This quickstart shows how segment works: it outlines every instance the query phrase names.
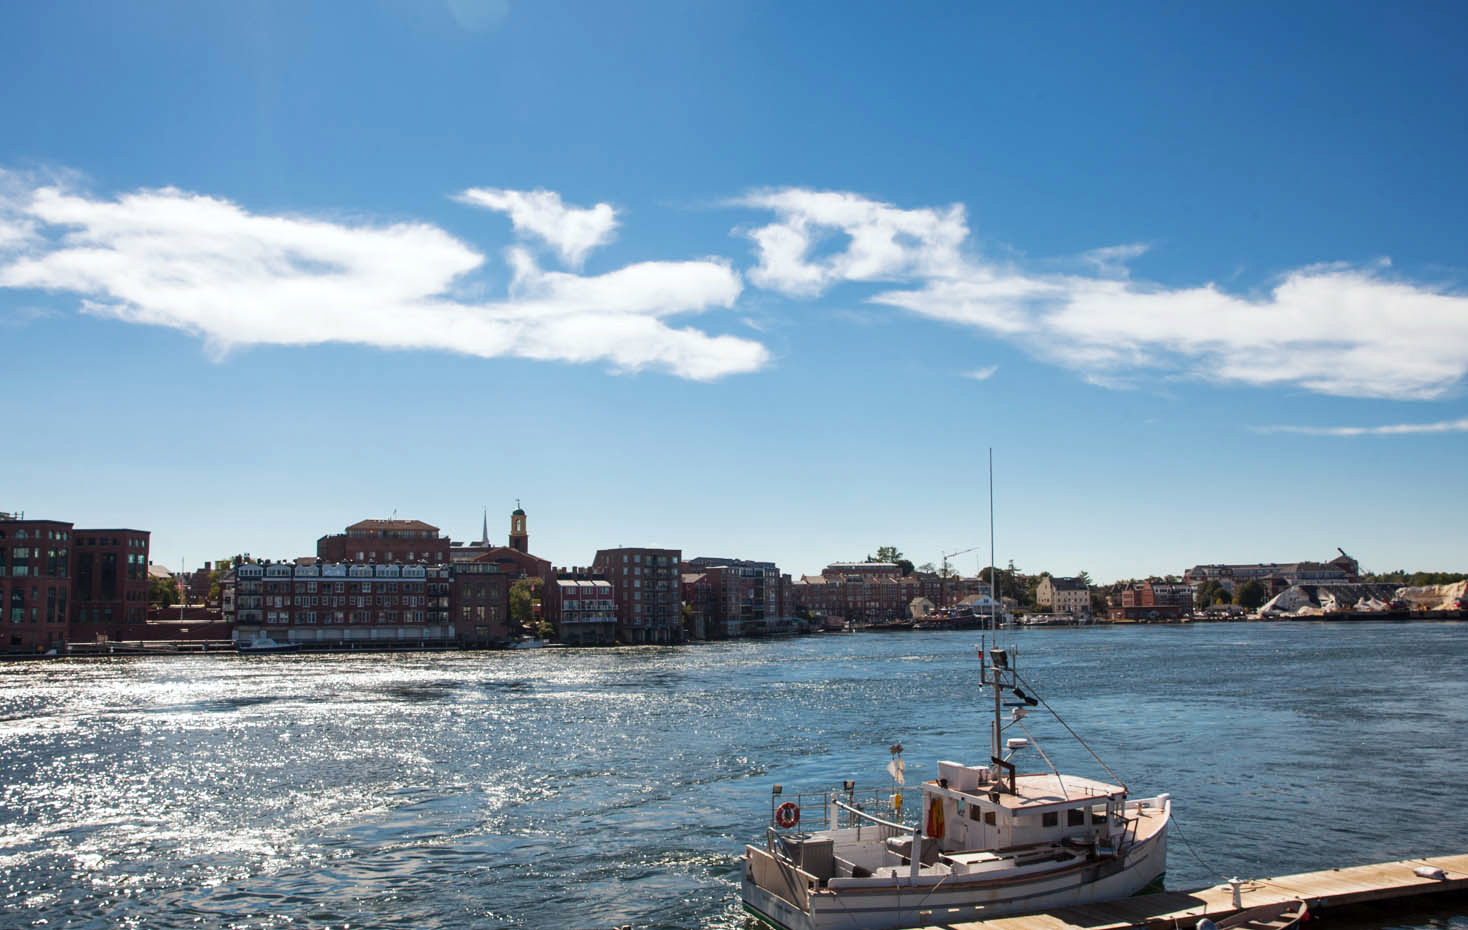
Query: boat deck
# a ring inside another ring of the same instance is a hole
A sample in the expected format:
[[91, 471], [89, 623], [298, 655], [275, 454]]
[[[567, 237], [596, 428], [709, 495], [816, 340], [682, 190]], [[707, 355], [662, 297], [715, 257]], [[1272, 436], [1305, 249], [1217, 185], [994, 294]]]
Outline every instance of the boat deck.
[[[1444, 892], [1468, 890], [1468, 854], [1460, 855], [1414, 859], [1254, 880], [1243, 886], [1241, 900], [1244, 909], [1280, 902], [1303, 899], [1313, 904], [1323, 900], [1330, 908], [1375, 901], [1420, 897]], [[935, 922], [921, 930], [1172, 930], [1176, 927], [1190, 928], [1204, 915], [1216, 921], [1239, 911], [1232, 904], [1232, 888], [1225, 884], [1192, 892], [1163, 892], [1037, 914], [1000, 917], [981, 921], [946, 923], [935, 913]], [[1413, 872], [1420, 866], [1441, 868], [1446, 876], [1443, 880], [1424, 878]]]

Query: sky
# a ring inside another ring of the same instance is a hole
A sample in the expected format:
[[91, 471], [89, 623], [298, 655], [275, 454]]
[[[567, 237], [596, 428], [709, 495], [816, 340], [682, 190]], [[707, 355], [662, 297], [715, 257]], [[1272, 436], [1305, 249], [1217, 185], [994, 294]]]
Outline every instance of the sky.
[[1330, 559], [1340, 546], [1370, 571], [1467, 569], [1468, 118], [1462, 106], [1468, 21], [1456, 5], [1235, 4], [1203, 10], [1162, 3], [1113, 6], [817, 3], [527, 3], [514, 0], [97, 4], [60, 1], [0, 7], [0, 374], [10, 415], [0, 475], [0, 509], [87, 526], [149, 529], [154, 562], [190, 568], [241, 552], [274, 559], [315, 553], [315, 539], [368, 516], [425, 519], [457, 540], [504, 537], [517, 500], [527, 512], [532, 551], [560, 565], [588, 565], [597, 549], [625, 545], [772, 561], [797, 576], [892, 545], [919, 565], [944, 558], [966, 574], [989, 562], [989, 454], [993, 456], [994, 561], [1102, 581], [1180, 572], [1197, 563]]

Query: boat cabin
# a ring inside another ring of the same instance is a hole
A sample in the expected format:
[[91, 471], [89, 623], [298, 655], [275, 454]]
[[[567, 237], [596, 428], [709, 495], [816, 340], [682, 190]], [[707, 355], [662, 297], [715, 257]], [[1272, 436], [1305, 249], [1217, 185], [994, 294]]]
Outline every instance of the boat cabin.
[[989, 768], [939, 761], [939, 779], [922, 784], [924, 835], [937, 840], [937, 851], [945, 855], [979, 849], [991, 854], [1022, 847], [1058, 843], [1076, 847], [1108, 847], [1126, 828], [1126, 788], [1082, 777], [1051, 773], [1021, 774], [996, 779]]

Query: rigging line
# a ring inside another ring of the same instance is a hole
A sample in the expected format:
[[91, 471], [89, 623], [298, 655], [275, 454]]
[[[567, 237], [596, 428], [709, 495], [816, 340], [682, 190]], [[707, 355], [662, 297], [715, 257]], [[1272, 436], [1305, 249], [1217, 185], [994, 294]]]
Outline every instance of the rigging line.
[[1064, 785], [1063, 778], [1054, 764], [1040, 746], [1038, 742], [1023, 724], [1021, 719], [1017, 719], [1013, 722], [1017, 724], [1030, 740], [1031, 744], [1056, 776], [1065, 800], [1069, 800], [1068, 792]]
[[1176, 818], [1172, 818], [1170, 825], [1175, 828], [1178, 835], [1183, 841], [1193, 856], [1206, 870], [1215, 874], [1223, 874], [1213, 865], [1205, 861], [1197, 852], [1191, 843], [1183, 833], [1180, 826], [1180, 822]]
[[1024, 684], [1029, 691], [1055, 718], [1067, 731], [1101, 766], [1124, 790], [1129, 792], [1127, 785], [1089, 746], [1038, 693], [1029, 682], [1025, 680], [1015, 671], [1014, 678]]

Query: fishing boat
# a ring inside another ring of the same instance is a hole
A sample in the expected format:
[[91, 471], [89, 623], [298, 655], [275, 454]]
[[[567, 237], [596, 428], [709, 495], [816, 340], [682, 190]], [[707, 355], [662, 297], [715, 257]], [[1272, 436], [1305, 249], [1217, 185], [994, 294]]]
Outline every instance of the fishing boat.
[[[888, 807], [858, 803], [852, 782], [826, 792], [787, 797], [778, 785], [771, 790], [771, 818], [763, 844], [745, 846], [741, 899], [747, 912], [777, 930], [881, 930], [947, 924], [1124, 898], [1159, 882], [1164, 874], [1171, 799], [1167, 793], [1137, 800], [1108, 768], [1109, 782], [1050, 771], [1020, 774], [1015, 758], [1035, 745], [1031, 736], [1005, 738], [1015, 727], [1028, 734], [1022, 721], [1031, 709], [1045, 703], [1019, 675], [1012, 650], [979, 646], [980, 681], [992, 692], [993, 716], [989, 761], [977, 765], [939, 761], [935, 778], [920, 785], [916, 822], [902, 823], [902, 788], [895, 789]], [[900, 785], [902, 778], [901, 745], [895, 745], [889, 770]]]

